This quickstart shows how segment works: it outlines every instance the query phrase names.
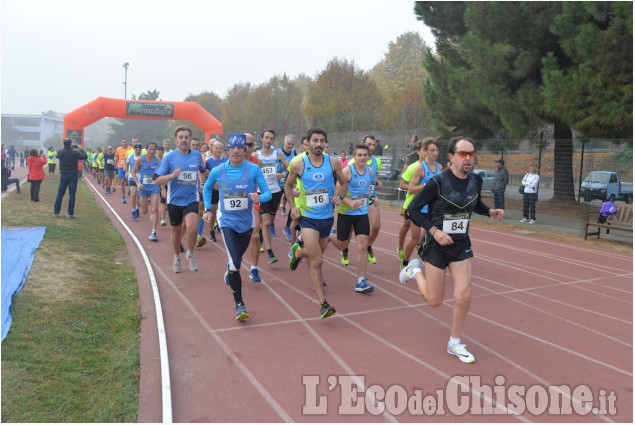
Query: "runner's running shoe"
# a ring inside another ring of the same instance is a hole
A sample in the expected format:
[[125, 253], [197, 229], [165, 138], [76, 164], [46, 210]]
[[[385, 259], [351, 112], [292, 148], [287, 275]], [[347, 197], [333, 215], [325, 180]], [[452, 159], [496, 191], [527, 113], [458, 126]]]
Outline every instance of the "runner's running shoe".
[[248, 314], [246, 309], [244, 305], [241, 304], [236, 306], [236, 320], [240, 321], [245, 320], [250, 318], [250, 315]]
[[447, 347], [447, 352], [458, 357], [462, 362], [467, 363], [474, 363], [475, 359], [473, 355], [465, 349], [465, 344], [457, 344], [450, 346], [449, 344]]
[[292, 245], [291, 250], [291, 257], [289, 262], [289, 266], [292, 271], [296, 270], [298, 265], [301, 260], [301, 258], [296, 257], [297, 250], [301, 248], [297, 242]]
[[188, 253], [187, 258], [189, 262], [189, 267], [191, 271], [198, 271], [198, 265], [197, 261], [193, 252], [189, 254]]
[[365, 293], [370, 293], [374, 291], [374, 285], [370, 284], [367, 282], [367, 278], [363, 278], [362, 282], [357, 282], [355, 289], [356, 292]]
[[181, 268], [181, 263], [180, 258], [175, 258], [174, 260], [173, 267], [173, 271], [176, 273], [181, 273], [182, 269]]
[[403, 263], [404, 259], [404, 250], [398, 249], [397, 252], [398, 259], [400, 263]]
[[249, 274], [249, 276], [253, 282], [261, 282], [261, 279], [259, 275], [258, 269], [252, 269]]
[[421, 271], [421, 265], [418, 259], [414, 258], [416, 259], [411, 260], [405, 268], [400, 271], [399, 278], [400, 282], [404, 284], [410, 280], [413, 279], [416, 273]]
[[149, 237], [149, 240], [155, 242], [159, 241], [158, 240], [157, 235], [156, 237], [156, 233], [154, 230]]
[[197, 247], [201, 247], [206, 244], [207, 240], [202, 235], [198, 235], [197, 238], [197, 240], [195, 246]]
[[345, 266], [348, 265], [350, 261], [348, 256], [348, 252], [341, 251], [341, 264]]
[[376, 264], [377, 261], [375, 256], [374, 255], [372, 248], [368, 250], [367, 253], [368, 262], [372, 264]]
[[322, 319], [325, 318], [329, 317], [335, 313], [336, 311], [333, 307], [329, 305], [329, 303], [325, 300], [324, 299], [320, 305], [320, 315]]

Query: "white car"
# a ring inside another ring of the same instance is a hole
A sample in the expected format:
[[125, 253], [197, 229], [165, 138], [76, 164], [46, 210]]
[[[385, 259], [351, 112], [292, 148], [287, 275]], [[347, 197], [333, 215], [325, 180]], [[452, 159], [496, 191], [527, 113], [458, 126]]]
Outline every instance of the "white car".
[[494, 181], [495, 172], [490, 170], [480, 169], [474, 169], [473, 172], [474, 173], [478, 175], [483, 178], [483, 183], [482, 190], [492, 190], [493, 181]]

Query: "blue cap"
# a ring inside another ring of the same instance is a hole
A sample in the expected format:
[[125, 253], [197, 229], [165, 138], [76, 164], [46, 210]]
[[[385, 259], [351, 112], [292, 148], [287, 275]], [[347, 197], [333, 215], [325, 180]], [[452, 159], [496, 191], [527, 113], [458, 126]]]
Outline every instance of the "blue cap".
[[228, 138], [227, 144], [227, 148], [230, 149], [234, 147], [238, 147], [242, 148], [246, 151], [246, 135], [243, 133], [237, 133], [233, 134], [230, 134]]

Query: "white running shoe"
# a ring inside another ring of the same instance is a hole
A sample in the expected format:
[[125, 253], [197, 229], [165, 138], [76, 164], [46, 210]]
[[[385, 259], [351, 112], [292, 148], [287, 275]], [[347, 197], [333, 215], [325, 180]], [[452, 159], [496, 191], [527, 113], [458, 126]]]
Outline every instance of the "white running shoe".
[[173, 267], [173, 271], [176, 273], [181, 273], [182, 269], [181, 270], [181, 265], [180, 258], [175, 258], [174, 260]]
[[399, 278], [400, 282], [404, 284], [410, 280], [413, 279], [416, 273], [421, 271], [421, 265], [419, 260], [415, 258], [411, 260], [405, 268], [401, 270], [399, 274]]
[[535, 220], [531, 219], [532, 220], [529, 220], [528, 224], [535, 224]]
[[461, 343], [450, 346], [449, 344], [447, 347], [447, 352], [458, 357], [462, 362], [467, 363], [474, 363], [475, 359], [473, 355], [465, 349], [465, 344], [459, 344]]
[[524, 223], [528, 222], [528, 219], [527, 218], [523, 218], [519, 221], [522, 223]]
[[188, 255], [187, 258], [189, 262], [189, 267], [191, 271], [197, 271], [198, 269], [198, 264], [196, 259], [194, 255], [194, 253], [192, 253]]

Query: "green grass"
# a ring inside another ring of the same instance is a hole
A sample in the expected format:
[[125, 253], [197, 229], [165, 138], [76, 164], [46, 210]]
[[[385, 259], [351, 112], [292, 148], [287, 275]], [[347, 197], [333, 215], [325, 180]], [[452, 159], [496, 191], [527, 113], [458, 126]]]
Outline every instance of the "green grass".
[[29, 202], [29, 185], [25, 183], [22, 196], [14, 193], [2, 199], [2, 227], [46, 227], [46, 232], [22, 291], [13, 301], [13, 324], [2, 346], [2, 422], [136, 422], [138, 409], [140, 311], [135, 273], [122, 238], [82, 183], [78, 185], [75, 213], [80, 218], [73, 220], [66, 219], [67, 193], [64, 199], [60, 218], [53, 218], [52, 211], [58, 184], [43, 180], [39, 203]]

